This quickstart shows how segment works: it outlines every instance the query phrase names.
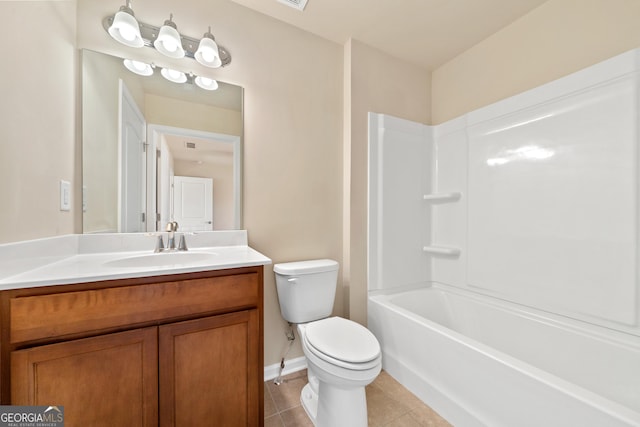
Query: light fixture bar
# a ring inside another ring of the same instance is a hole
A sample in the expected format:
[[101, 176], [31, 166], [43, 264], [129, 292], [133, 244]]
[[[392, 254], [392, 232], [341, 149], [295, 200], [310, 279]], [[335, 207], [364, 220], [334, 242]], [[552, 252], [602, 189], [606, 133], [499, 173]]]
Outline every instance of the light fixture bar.
[[[144, 46], [154, 48], [153, 42], [157, 37], [160, 31], [160, 27], [155, 26], [138, 21], [142, 38], [144, 42]], [[195, 59], [195, 53], [199, 47], [200, 40], [180, 34], [183, 48], [185, 52], [185, 56], [190, 58]], [[227, 65], [231, 62], [231, 55], [224, 47], [218, 44], [219, 56], [223, 67]], [[105, 17], [102, 22], [103, 26], [107, 33], [113, 22], [114, 16]]]

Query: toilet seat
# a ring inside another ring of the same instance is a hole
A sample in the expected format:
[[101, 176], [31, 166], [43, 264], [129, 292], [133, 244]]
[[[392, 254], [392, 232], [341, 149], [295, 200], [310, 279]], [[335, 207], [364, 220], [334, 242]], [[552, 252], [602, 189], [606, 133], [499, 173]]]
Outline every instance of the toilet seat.
[[376, 338], [368, 329], [357, 323], [350, 320], [338, 317], [334, 317], [312, 322], [306, 325], [304, 337], [308, 350], [324, 361], [343, 368], [354, 370], [365, 370], [373, 368], [380, 363], [380, 346]]

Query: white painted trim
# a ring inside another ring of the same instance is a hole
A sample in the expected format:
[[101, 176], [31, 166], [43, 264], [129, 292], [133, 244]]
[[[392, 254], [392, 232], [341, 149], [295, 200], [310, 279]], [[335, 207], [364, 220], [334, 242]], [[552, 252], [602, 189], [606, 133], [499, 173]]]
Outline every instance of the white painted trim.
[[[285, 360], [285, 366], [282, 375], [287, 375], [296, 372], [300, 371], [307, 368], [306, 359], [304, 356], [293, 359]], [[280, 365], [279, 363], [271, 365], [264, 367], [264, 381], [268, 381], [274, 379], [279, 375]]]
[[[118, 161], [117, 176], [118, 180], [117, 187], [117, 198], [118, 202], [117, 209], [117, 232], [129, 232], [132, 230], [125, 230], [125, 219], [128, 208], [123, 187], [128, 184], [123, 181], [125, 151], [123, 134], [124, 128], [124, 107], [125, 103], [129, 105], [136, 117], [142, 125], [142, 133], [141, 138], [143, 143], [147, 138], [147, 123], [144, 115], [137, 104], [135, 99], [123, 80], [119, 78], [118, 83], [119, 92], [118, 107]], [[142, 188], [140, 188], [142, 195], [142, 199], [140, 208], [141, 212], [147, 214], [146, 205], [146, 195], [147, 187], [143, 180]], [[147, 163], [144, 155], [140, 165], [142, 177], [146, 177], [147, 173], [146, 166]], [[136, 231], [143, 231], [136, 227]], [[137, 220], [141, 223], [141, 217]]]

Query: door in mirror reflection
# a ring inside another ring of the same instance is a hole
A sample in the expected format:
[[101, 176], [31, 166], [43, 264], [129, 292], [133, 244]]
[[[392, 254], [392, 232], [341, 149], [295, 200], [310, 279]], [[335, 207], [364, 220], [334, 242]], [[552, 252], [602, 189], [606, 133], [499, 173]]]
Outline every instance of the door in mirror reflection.
[[178, 222], [180, 231], [209, 231], [213, 230], [213, 181], [211, 178], [202, 178], [186, 176], [175, 176], [173, 188], [173, 214], [174, 220]]
[[168, 222], [177, 221], [181, 231], [227, 230], [239, 228], [239, 217], [240, 183], [239, 175], [240, 165], [239, 149], [240, 138], [234, 136], [165, 126], [149, 125], [149, 142], [151, 149], [156, 152], [156, 163], [150, 162], [151, 168], [148, 174], [150, 185], [149, 191], [155, 193], [155, 203], [147, 209], [154, 214], [157, 222], [154, 230], [163, 230]]
[[121, 132], [120, 139], [120, 170], [118, 186], [119, 199], [118, 206], [119, 216], [118, 229], [123, 232], [140, 232], [146, 230], [146, 214], [145, 210], [146, 188], [146, 167], [145, 148], [146, 122], [143, 115], [125, 84], [121, 82], [119, 86], [120, 90], [121, 106], [119, 119]]

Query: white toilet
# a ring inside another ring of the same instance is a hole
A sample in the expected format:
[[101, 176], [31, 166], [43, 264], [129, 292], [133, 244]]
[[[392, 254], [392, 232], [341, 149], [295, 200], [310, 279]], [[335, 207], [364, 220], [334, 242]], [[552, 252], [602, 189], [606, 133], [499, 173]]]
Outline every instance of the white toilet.
[[282, 316], [289, 322], [297, 325], [304, 353], [306, 357], [309, 382], [301, 392], [301, 404], [316, 427], [367, 427], [367, 411], [365, 386], [371, 383], [381, 371], [381, 352], [379, 343], [370, 331], [356, 322], [338, 317], [328, 317], [332, 311], [336, 290], [339, 265], [336, 261], [325, 259], [277, 264], [273, 266]]

